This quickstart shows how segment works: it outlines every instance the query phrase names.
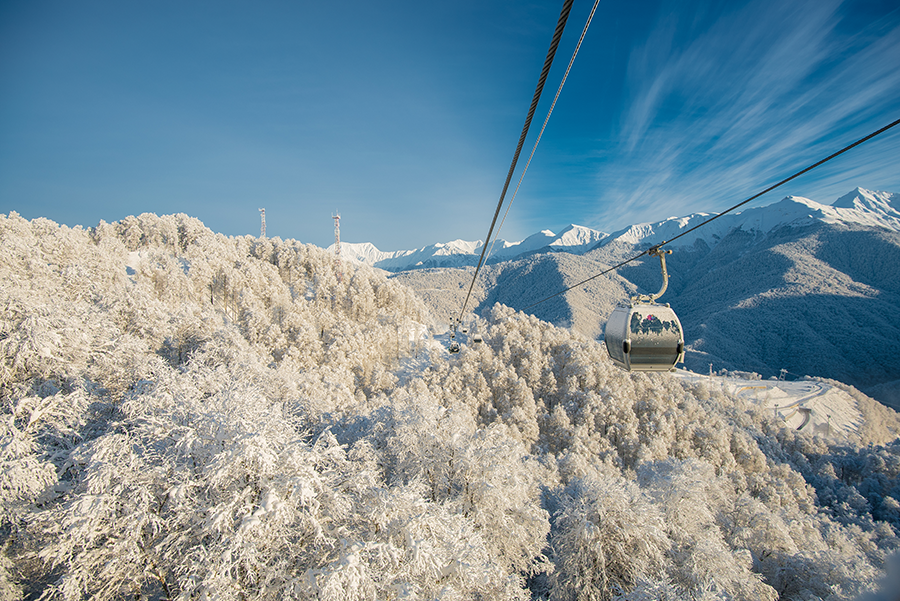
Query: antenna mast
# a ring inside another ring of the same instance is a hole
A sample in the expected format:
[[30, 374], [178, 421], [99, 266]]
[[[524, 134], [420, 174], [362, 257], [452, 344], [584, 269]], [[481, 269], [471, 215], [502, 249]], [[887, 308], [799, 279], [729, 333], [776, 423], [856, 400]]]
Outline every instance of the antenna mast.
[[266, 238], [266, 229], [265, 212], [265, 208], [260, 208], [259, 210], [261, 214], [261, 229], [260, 238]]
[[342, 265], [340, 243], [340, 225], [339, 227], [340, 217], [339, 213], [335, 213], [332, 218], [333, 218], [335, 225], [335, 241], [334, 245], [335, 259], [335, 269], [338, 283], [342, 283]]

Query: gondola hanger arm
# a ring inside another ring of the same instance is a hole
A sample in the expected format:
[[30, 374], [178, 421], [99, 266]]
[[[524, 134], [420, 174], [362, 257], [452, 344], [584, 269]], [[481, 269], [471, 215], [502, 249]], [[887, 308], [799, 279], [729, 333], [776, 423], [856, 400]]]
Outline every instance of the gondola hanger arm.
[[648, 295], [640, 295], [632, 298], [633, 301], [642, 302], [653, 302], [664, 294], [667, 289], [668, 277], [665, 259], [665, 254], [671, 254], [673, 250], [667, 249], [661, 249], [659, 245], [652, 247], [647, 251], [647, 255], [658, 256], [661, 262], [662, 278], [662, 284], [660, 289], [656, 294]]

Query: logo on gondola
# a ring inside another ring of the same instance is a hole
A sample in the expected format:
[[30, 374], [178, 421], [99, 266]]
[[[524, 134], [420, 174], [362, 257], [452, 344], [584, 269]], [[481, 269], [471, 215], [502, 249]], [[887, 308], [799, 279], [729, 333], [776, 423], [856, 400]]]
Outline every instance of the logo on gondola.
[[664, 321], [652, 314], [648, 314], [642, 319], [640, 313], [634, 312], [631, 319], [630, 328], [631, 332], [637, 334], [648, 334], [652, 333], [656, 334], [660, 334], [664, 331], [672, 331], [680, 333], [680, 329], [677, 321], [673, 320], [669, 321]]

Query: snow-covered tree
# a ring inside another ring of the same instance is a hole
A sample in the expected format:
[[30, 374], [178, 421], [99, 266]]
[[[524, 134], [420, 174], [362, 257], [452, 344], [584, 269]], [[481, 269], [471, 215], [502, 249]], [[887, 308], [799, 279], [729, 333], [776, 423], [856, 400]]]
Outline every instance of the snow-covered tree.
[[337, 282], [330, 253], [296, 241], [215, 235], [191, 217], [142, 215], [87, 230], [11, 215], [0, 217], [0, 503], [0, 597], [230, 599], [850, 599], [875, 587], [887, 557], [899, 547], [900, 419], [849, 388], [864, 418], [856, 433], [839, 441], [787, 428], [750, 402], [714, 386], [659, 374], [630, 374], [613, 367], [601, 345], [498, 304], [474, 320], [485, 344], [468, 344], [454, 356], [418, 337], [436, 322], [411, 290], [371, 268], [346, 264], [343, 282]]

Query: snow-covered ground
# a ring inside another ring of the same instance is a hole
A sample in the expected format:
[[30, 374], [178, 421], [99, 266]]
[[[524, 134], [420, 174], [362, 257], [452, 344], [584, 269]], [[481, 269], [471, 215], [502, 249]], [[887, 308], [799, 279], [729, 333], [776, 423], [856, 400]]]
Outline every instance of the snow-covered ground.
[[848, 435], [857, 434], [863, 418], [856, 400], [843, 390], [823, 382], [812, 380], [789, 381], [781, 380], [765, 380], [705, 375], [678, 368], [675, 373], [679, 378], [695, 381], [704, 381], [726, 392], [754, 402], [764, 409], [771, 410], [775, 417], [791, 428], [822, 436], [836, 442], [847, 441]]

